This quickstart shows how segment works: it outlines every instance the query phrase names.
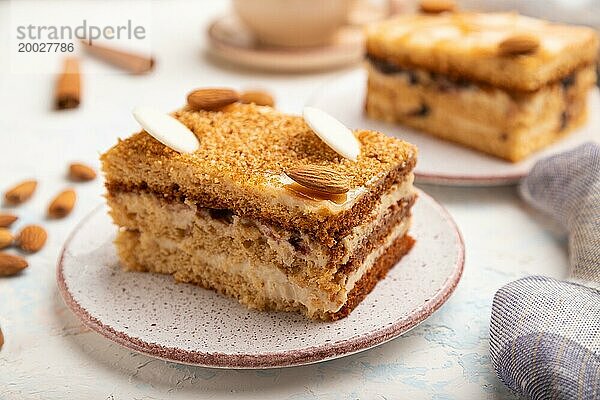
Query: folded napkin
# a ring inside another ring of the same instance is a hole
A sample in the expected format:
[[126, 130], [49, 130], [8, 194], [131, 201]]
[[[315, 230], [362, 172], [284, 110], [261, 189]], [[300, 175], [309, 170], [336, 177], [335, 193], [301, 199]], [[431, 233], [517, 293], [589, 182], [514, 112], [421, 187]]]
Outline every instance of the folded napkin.
[[516, 393], [528, 399], [600, 399], [600, 145], [589, 143], [575, 149], [538, 162], [521, 185], [521, 195], [532, 205], [555, 219], [569, 231], [570, 272], [569, 281], [562, 281], [540, 276], [527, 277], [505, 285], [496, 294], [493, 301], [490, 331], [490, 351], [492, 363], [501, 381]]

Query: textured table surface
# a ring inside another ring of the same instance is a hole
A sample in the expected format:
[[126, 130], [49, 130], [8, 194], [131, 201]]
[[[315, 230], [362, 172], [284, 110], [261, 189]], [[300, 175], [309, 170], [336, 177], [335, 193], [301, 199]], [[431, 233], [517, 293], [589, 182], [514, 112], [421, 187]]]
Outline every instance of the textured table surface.
[[[269, 399], [427, 399], [501, 399], [512, 398], [495, 376], [489, 361], [488, 325], [493, 294], [502, 284], [533, 273], [563, 278], [567, 270], [566, 241], [563, 233], [529, 208], [518, 198], [515, 187], [470, 189], [428, 186], [422, 187], [446, 206], [462, 230], [466, 245], [465, 273], [453, 297], [435, 314], [409, 333], [380, 347], [338, 360], [303, 367], [257, 371], [233, 371], [184, 366], [135, 354], [84, 328], [63, 304], [55, 284], [55, 264], [60, 246], [76, 223], [102, 201], [102, 180], [75, 185], [80, 199], [72, 215], [61, 221], [44, 220], [46, 203], [58, 190], [69, 185], [64, 176], [67, 163], [76, 159], [98, 166], [97, 156], [118, 138], [138, 129], [129, 111], [141, 101], [168, 110], [183, 104], [185, 92], [194, 87], [213, 85], [264, 86], [276, 95], [281, 109], [298, 113], [306, 99], [335, 73], [289, 76], [242, 71], [213, 63], [204, 55], [203, 29], [210, 19], [228, 10], [227, 1], [154, 2], [154, 28], [169, 25], [153, 43], [159, 64], [153, 74], [143, 77], [110, 74], [85, 77], [84, 103], [76, 112], [51, 112], [49, 101], [54, 79], [46, 75], [10, 74], [7, 59], [0, 56], [0, 190], [22, 179], [34, 177], [41, 183], [33, 200], [14, 210], [21, 216], [20, 223], [41, 223], [49, 230], [49, 240], [43, 251], [28, 257], [31, 265], [23, 275], [0, 280], [0, 324], [7, 340], [0, 353], [0, 399], [120, 399], [209, 399], [232, 398]], [[0, 33], [6, 37], [8, 3], [0, 1]], [[0, 41], [0, 55], [7, 52], [5, 41]]]

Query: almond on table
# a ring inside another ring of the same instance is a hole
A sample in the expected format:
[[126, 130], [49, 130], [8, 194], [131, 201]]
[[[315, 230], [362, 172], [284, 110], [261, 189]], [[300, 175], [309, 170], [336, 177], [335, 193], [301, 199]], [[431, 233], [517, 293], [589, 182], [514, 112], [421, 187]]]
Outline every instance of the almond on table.
[[94, 169], [89, 166], [82, 163], [70, 163], [69, 168], [68, 175], [71, 180], [76, 182], [89, 181], [96, 179], [96, 173]]
[[9, 230], [2, 228], [0, 228], [0, 249], [2, 249], [8, 247], [12, 245], [14, 241], [14, 238], [12, 234]]
[[21, 230], [18, 234], [16, 240], [18, 245], [23, 251], [32, 252], [36, 252], [40, 250], [45, 245], [47, 238], [47, 234], [46, 230], [42, 227], [38, 225], [28, 225]]
[[0, 213], [0, 228], [7, 228], [11, 226], [18, 218], [18, 217], [12, 214], [6, 213]]
[[51, 202], [48, 208], [48, 216], [51, 218], [62, 218], [68, 215], [72, 210], [75, 204], [76, 200], [76, 194], [74, 190], [68, 189], [58, 194]]
[[7, 253], [0, 252], [0, 276], [11, 276], [16, 274], [28, 267], [28, 262], [23, 258], [19, 256]]
[[26, 180], [16, 185], [5, 192], [5, 199], [6, 203], [13, 205], [17, 205], [22, 203], [29, 199], [33, 194], [37, 186], [37, 181], [33, 180]]

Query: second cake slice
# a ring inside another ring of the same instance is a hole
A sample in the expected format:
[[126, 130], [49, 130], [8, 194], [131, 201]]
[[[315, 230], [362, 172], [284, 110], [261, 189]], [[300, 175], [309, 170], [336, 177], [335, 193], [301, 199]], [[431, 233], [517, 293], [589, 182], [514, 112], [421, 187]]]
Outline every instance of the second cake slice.
[[447, 13], [440, 15], [407, 15], [373, 25], [368, 31], [367, 48], [368, 91], [365, 110], [370, 117], [409, 125], [432, 134], [511, 161], [518, 161], [557, 140], [585, 120], [587, 97], [596, 80], [597, 36], [591, 28], [558, 25], [512, 13]]

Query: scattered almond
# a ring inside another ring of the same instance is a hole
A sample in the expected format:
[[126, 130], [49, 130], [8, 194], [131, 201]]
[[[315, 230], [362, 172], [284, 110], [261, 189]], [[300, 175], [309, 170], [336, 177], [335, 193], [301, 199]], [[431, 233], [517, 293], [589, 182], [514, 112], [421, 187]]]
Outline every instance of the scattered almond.
[[330, 194], [340, 194], [348, 192], [349, 188], [349, 183], [347, 179], [335, 171], [325, 167], [313, 165], [286, 170], [286, 173], [289, 177], [299, 184], [313, 190]]
[[76, 201], [76, 194], [74, 190], [68, 189], [58, 194], [53, 200], [50, 204], [48, 210], [48, 216], [52, 218], [62, 218], [68, 215], [72, 210]]
[[18, 218], [17, 216], [11, 214], [5, 213], [0, 213], [0, 228], [7, 228], [11, 226]]
[[508, 56], [528, 54], [535, 52], [539, 48], [540, 44], [539, 39], [533, 35], [527, 34], [516, 34], [504, 40], [499, 44], [498, 49], [500, 55], [504, 56]]
[[2, 249], [8, 247], [13, 244], [14, 238], [12, 234], [9, 230], [0, 228], [0, 249]]
[[452, 0], [421, 0], [419, 7], [420, 11], [424, 13], [433, 14], [438, 14], [444, 12], [452, 12], [456, 10], [456, 2]]
[[201, 89], [195, 90], [188, 94], [187, 101], [190, 107], [196, 110], [217, 110], [223, 107], [236, 102], [241, 98], [235, 90], [223, 88], [208, 88], [206, 89]]
[[22, 182], [10, 189], [5, 193], [5, 199], [8, 204], [12, 204], [14, 205], [19, 204], [29, 199], [33, 194], [37, 186], [37, 181], [33, 180], [28, 180]]
[[5, 253], [0, 253], [0, 276], [10, 276], [16, 274], [26, 268], [28, 265], [27, 261], [23, 258], [19, 256], [11, 254]]
[[252, 90], [250, 91], [246, 91], [241, 94], [240, 98], [240, 102], [246, 104], [253, 103], [260, 106], [268, 106], [273, 107], [275, 103], [273, 97], [268, 93], [264, 91], [256, 90]]
[[47, 238], [47, 234], [44, 228], [38, 225], [28, 225], [21, 230], [17, 236], [16, 242], [21, 249], [28, 252], [37, 252], [43, 247], [46, 242]]
[[73, 163], [69, 165], [69, 178], [73, 181], [90, 181], [96, 179], [96, 172], [90, 167], [84, 164], [80, 163]]

